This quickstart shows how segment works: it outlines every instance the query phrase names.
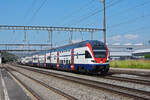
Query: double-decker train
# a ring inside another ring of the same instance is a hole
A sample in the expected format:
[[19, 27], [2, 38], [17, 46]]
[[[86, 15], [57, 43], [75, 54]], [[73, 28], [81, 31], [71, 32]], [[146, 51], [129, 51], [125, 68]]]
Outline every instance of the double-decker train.
[[109, 53], [108, 48], [103, 42], [95, 40], [87, 40], [81, 42], [63, 46], [54, 48], [47, 50], [35, 53], [29, 56], [23, 57], [21, 58], [20, 63], [36, 67], [40, 67], [51, 68], [61, 70], [65, 70], [78, 72], [97, 73], [106, 74], [109, 70]]

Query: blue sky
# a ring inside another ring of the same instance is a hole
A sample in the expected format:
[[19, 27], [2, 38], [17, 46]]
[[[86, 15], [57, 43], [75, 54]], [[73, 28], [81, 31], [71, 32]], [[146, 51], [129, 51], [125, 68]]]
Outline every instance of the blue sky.
[[[0, 0], [0, 25], [25, 25], [58, 26], [75, 27], [98, 28], [102, 28], [103, 18], [103, 12], [101, 11], [103, 6], [100, 0]], [[150, 40], [150, 11], [149, 13], [150, 5], [150, 0], [106, 0], [106, 5], [107, 39], [108, 44], [120, 43], [121, 44], [131, 43], [134, 44], [139, 43], [143, 43], [148, 44], [148, 40]], [[0, 30], [0, 43], [23, 43], [23, 35], [24, 31], [8, 31]], [[48, 37], [47, 31], [27, 31], [27, 39], [28, 43], [47, 43]], [[67, 40], [69, 40], [69, 32], [54, 32], [54, 43], [57, 45], [62, 45], [68, 43]], [[98, 32], [94, 34], [94, 39], [103, 40], [103, 32]], [[76, 31], [73, 38], [74, 41], [78, 41], [82, 39], [81, 34]], [[86, 40], [90, 39], [90, 33], [83, 33], [83, 39]]]

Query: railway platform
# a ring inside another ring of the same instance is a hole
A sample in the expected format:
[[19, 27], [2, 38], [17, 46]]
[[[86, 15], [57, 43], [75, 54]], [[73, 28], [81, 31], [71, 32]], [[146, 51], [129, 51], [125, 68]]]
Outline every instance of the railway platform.
[[18, 85], [18, 83], [7, 73], [8, 72], [1, 67], [3, 66], [0, 66], [0, 100], [31, 100], [29, 96], [27, 96], [23, 89], [23, 87], [22, 89], [20, 85]]

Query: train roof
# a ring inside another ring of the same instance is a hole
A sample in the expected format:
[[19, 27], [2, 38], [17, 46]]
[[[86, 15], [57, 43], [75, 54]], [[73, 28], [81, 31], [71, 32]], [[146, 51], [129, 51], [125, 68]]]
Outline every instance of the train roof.
[[102, 42], [97, 40], [88, 40], [84, 41], [76, 43], [71, 44], [58, 47], [47, 50], [40, 52], [33, 53], [32, 55], [40, 54], [44, 54], [52, 51], [59, 51], [68, 50], [72, 49], [86, 46], [87, 43], [89, 42], [91, 45], [92, 46], [96, 44], [103, 45], [104, 46], [106, 45]]

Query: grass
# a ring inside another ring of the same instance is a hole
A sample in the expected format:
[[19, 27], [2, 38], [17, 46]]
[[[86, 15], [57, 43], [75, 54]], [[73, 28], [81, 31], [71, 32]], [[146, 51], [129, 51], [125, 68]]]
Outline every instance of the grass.
[[150, 60], [125, 60], [119, 61], [121, 60], [116, 60], [114, 61], [110, 61], [110, 66], [114, 68], [130, 68], [143, 69], [150, 69]]

